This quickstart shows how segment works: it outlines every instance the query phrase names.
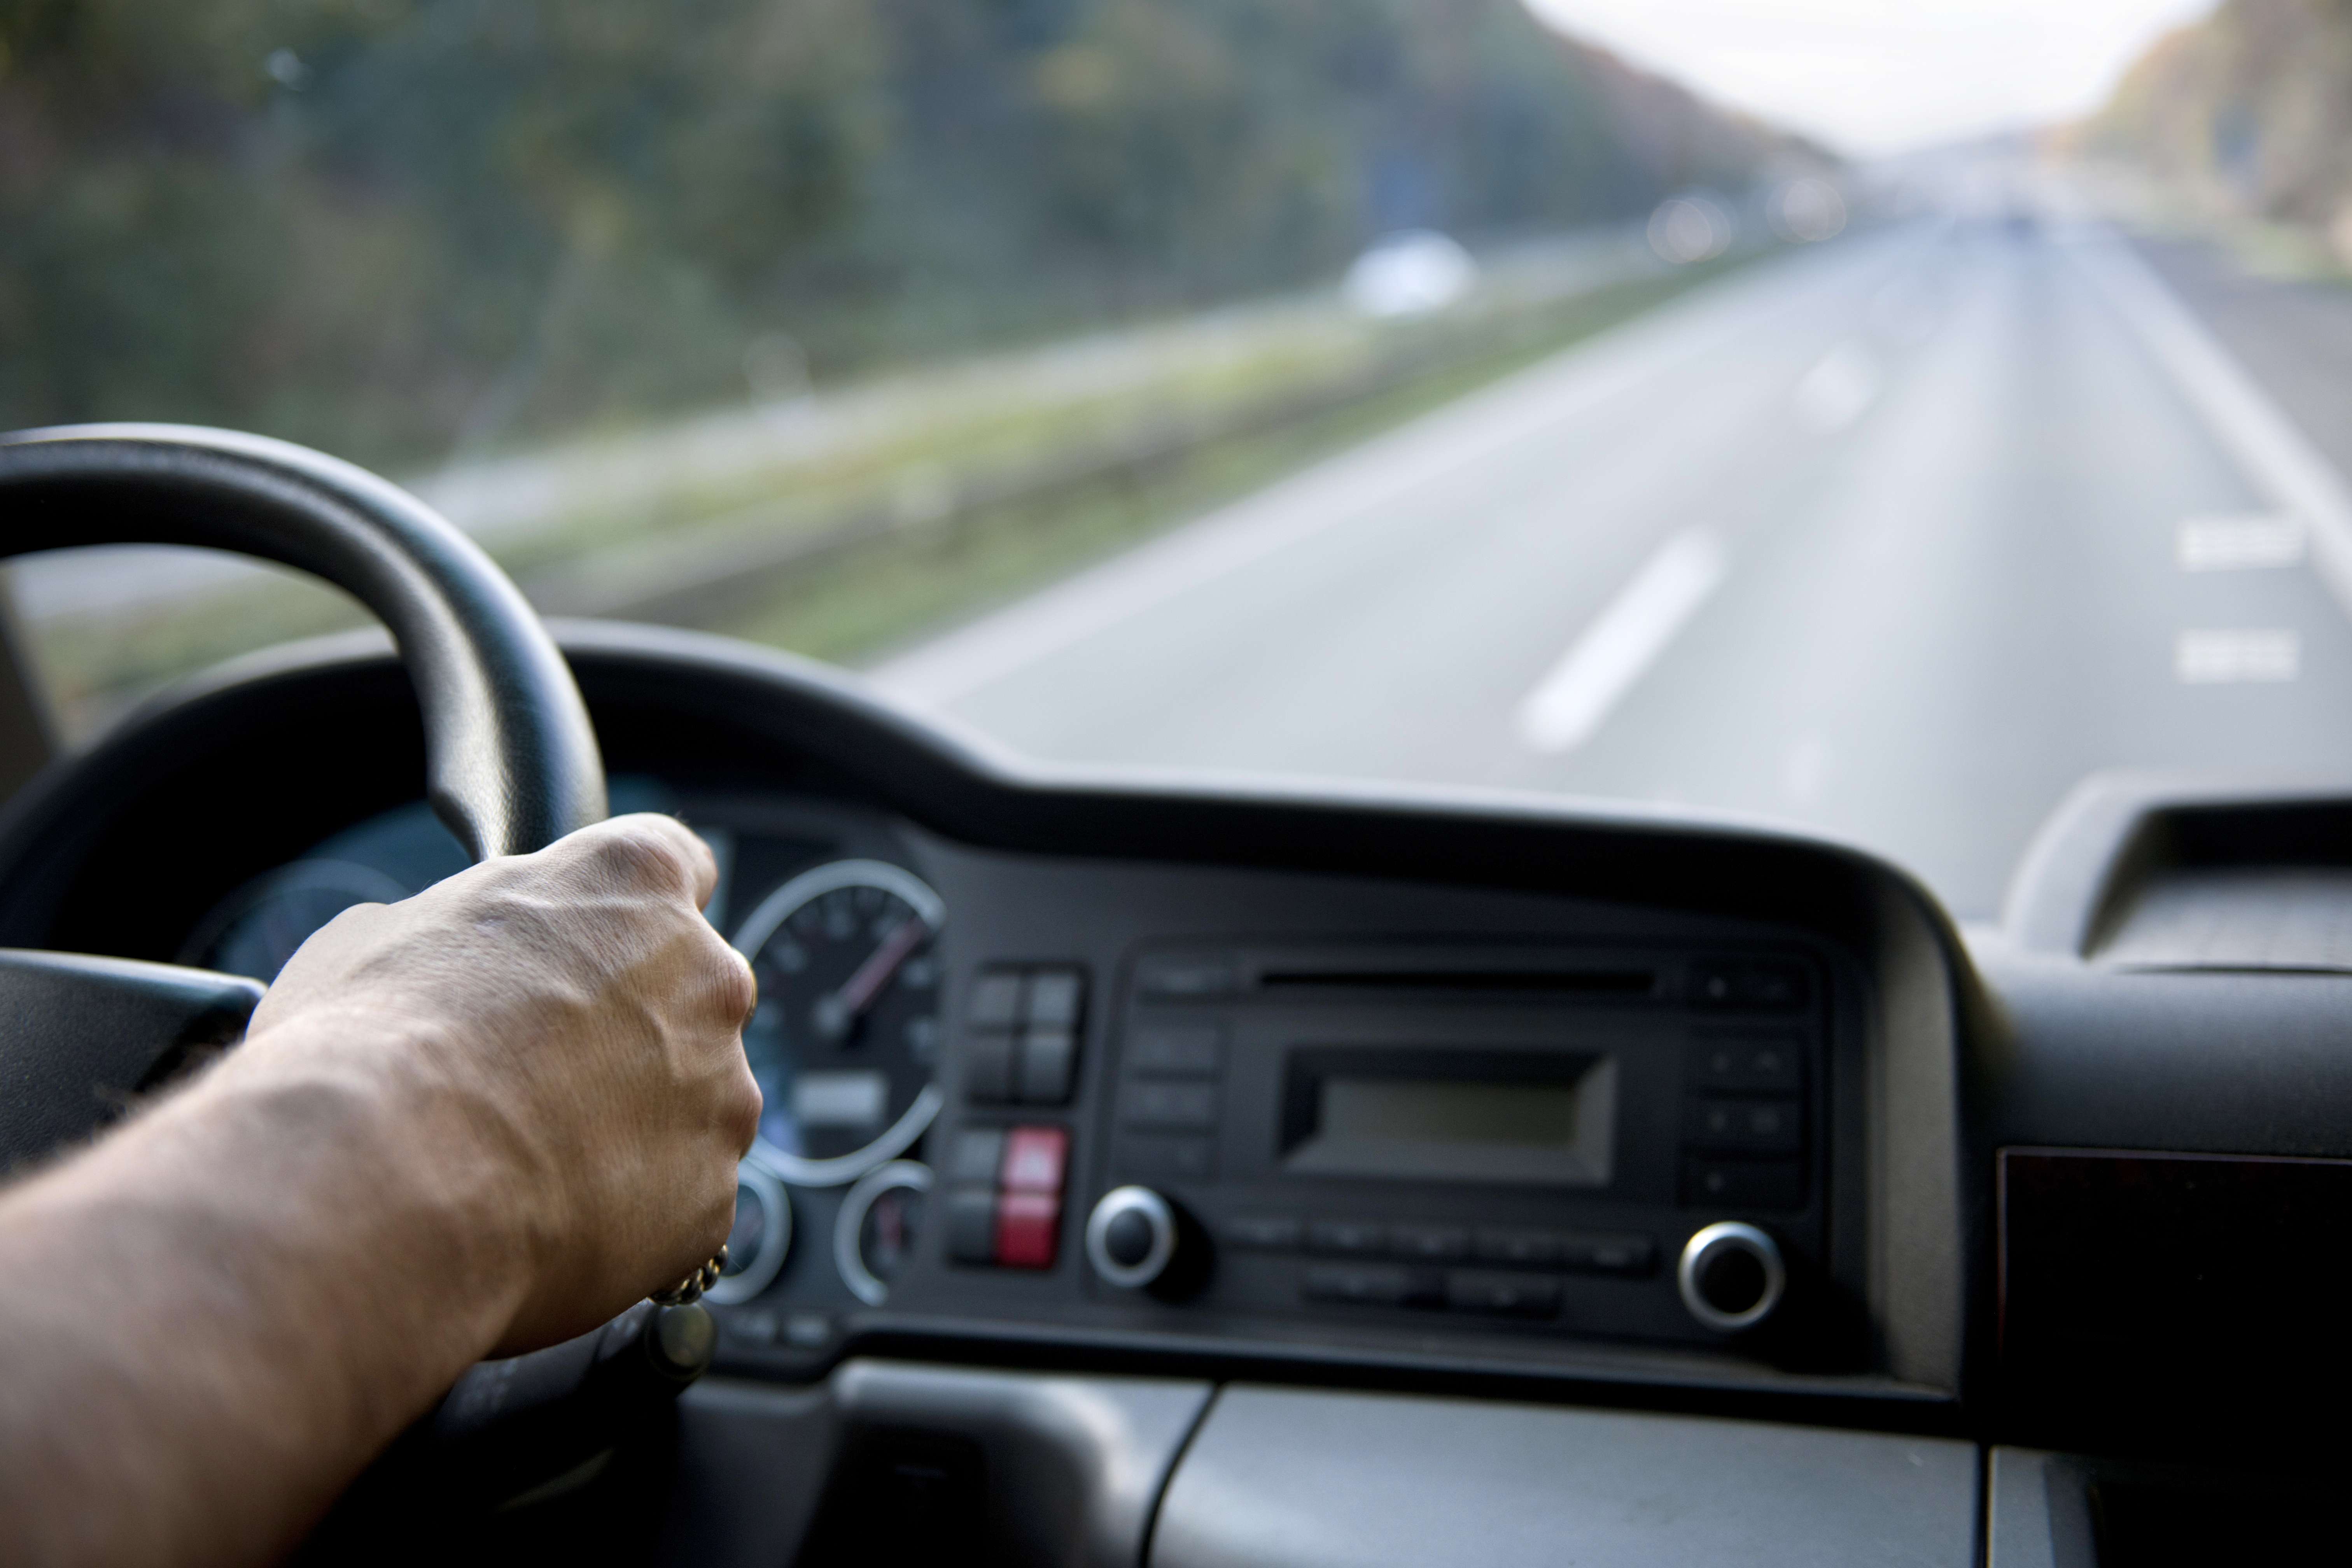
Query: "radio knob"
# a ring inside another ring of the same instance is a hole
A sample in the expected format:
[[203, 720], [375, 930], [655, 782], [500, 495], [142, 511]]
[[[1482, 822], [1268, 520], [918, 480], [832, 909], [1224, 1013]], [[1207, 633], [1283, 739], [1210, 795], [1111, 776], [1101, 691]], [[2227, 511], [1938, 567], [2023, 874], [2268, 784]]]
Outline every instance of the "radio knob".
[[1094, 1207], [1086, 1227], [1085, 1252], [1096, 1273], [1108, 1283], [1128, 1289], [1147, 1288], [1161, 1280], [1175, 1259], [1181, 1237], [1179, 1216], [1169, 1201], [1149, 1187], [1128, 1184], [1107, 1193]]
[[1780, 1248], [1769, 1235], [1751, 1225], [1725, 1221], [1706, 1226], [1692, 1235], [1682, 1252], [1677, 1277], [1680, 1294], [1686, 1308], [1702, 1325], [1720, 1332], [1735, 1332], [1763, 1322], [1780, 1305], [1786, 1289], [1786, 1270]]

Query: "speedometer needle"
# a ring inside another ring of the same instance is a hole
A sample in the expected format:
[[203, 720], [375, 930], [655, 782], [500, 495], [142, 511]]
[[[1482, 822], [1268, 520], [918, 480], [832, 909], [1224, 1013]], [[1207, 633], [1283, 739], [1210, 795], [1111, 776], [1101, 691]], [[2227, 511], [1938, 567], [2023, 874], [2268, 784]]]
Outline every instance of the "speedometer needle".
[[814, 1020], [819, 1031], [828, 1038], [844, 1038], [858, 1018], [869, 1008], [903, 963], [929, 933], [929, 926], [919, 918], [901, 922], [840, 988], [820, 999], [814, 1009]]

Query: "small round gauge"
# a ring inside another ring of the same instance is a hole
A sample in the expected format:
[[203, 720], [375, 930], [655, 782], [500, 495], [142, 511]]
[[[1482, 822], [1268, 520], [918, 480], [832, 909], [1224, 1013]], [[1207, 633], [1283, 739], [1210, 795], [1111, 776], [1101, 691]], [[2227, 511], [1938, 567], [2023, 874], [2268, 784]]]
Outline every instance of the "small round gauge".
[[401, 901], [411, 890], [380, 870], [349, 861], [316, 858], [288, 864], [248, 880], [216, 905], [185, 943], [178, 962], [269, 983], [305, 940], [343, 910], [361, 903]]
[[772, 1175], [747, 1163], [739, 1167], [735, 1218], [727, 1242], [728, 1261], [718, 1282], [706, 1294], [710, 1300], [722, 1304], [749, 1300], [761, 1292], [773, 1280], [789, 1254], [793, 1237], [793, 1211], [786, 1190]]
[[913, 1161], [894, 1161], [866, 1173], [845, 1195], [834, 1229], [835, 1264], [846, 1286], [867, 1306], [880, 1306], [886, 1301], [891, 1282], [912, 1248], [932, 1179], [930, 1168]]
[[939, 1046], [940, 963], [934, 948], [946, 914], [939, 895], [901, 868], [874, 860], [846, 860], [818, 867], [793, 879], [761, 902], [740, 929], [734, 944], [753, 965], [761, 1001], [743, 1030], [744, 1047], [765, 1101], [750, 1161], [782, 1179], [806, 1187], [850, 1183], [906, 1151], [923, 1131], [942, 1103], [933, 1078]]

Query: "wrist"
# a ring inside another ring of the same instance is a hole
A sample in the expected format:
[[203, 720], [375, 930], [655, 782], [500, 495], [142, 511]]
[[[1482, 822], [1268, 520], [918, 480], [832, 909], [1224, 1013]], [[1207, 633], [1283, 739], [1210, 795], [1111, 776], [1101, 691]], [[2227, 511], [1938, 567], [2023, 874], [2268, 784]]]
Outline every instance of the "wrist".
[[[356, 1007], [312, 1010], [275, 1023], [247, 1041], [162, 1115], [227, 1144], [222, 1161], [281, 1189], [271, 1215], [341, 1286], [336, 1309], [402, 1320], [410, 1331], [450, 1345], [450, 1374], [488, 1352], [530, 1289], [536, 1159], [505, 1112], [457, 1069], [463, 1049], [436, 1023], [381, 1010]], [[234, 1186], [222, 1193], [232, 1207], [241, 1201]]]

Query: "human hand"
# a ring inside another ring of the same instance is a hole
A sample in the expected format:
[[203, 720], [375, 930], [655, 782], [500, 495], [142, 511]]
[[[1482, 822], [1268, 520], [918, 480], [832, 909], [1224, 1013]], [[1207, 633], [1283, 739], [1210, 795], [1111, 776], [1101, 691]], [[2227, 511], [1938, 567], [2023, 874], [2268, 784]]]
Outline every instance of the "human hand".
[[226, 1058], [215, 1077], [360, 1073], [387, 1115], [414, 1121], [405, 1145], [431, 1162], [460, 1214], [489, 1234], [492, 1283], [515, 1303], [492, 1353], [509, 1354], [584, 1331], [643, 1295], [680, 1279], [717, 1251], [732, 1224], [735, 1164], [751, 1142], [761, 1102], [740, 1045], [740, 1027], [757, 998], [750, 969], [698, 913], [717, 879], [709, 850], [675, 819], [641, 814], [593, 825], [533, 855], [490, 859], [399, 904], [353, 907], [310, 938], [286, 966], [256, 1011], [244, 1046]]

